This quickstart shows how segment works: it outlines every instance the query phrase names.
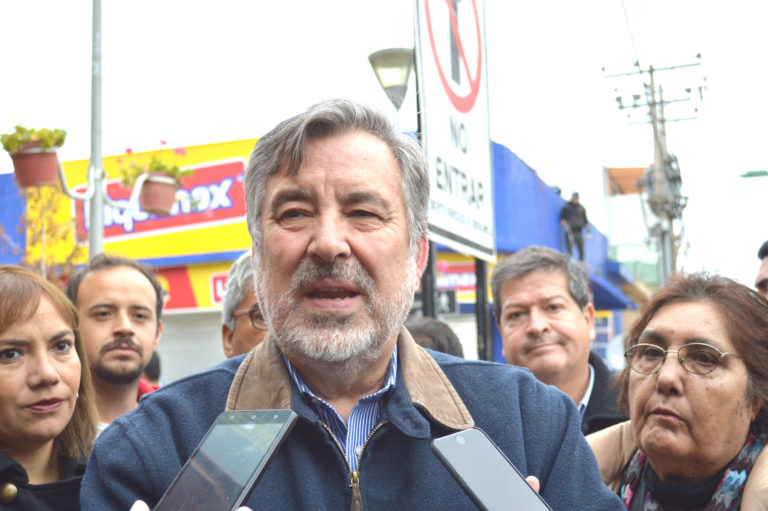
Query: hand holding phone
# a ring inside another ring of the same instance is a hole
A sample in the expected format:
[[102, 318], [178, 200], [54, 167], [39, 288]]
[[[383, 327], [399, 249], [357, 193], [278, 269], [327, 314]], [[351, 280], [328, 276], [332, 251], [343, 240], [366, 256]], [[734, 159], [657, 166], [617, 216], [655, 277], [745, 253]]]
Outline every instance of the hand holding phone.
[[482, 430], [475, 428], [465, 430], [432, 440], [431, 446], [433, 451], [457, 481], [462, 488], [479, 508], [486, 511], [507, 511], [511, 509], [518, 509], [528, 511], [551, 511], [550, 507], [527, 482], [524, 477]]
[[260, 410], [256, 411], [230, 411], [222, 413], [213, 424], [155, 507], [153, 511], [206, 511], [211, 510], [234, 511], [247, 499], [269, 463], [295, 424], [297, 416], [292, 410]]

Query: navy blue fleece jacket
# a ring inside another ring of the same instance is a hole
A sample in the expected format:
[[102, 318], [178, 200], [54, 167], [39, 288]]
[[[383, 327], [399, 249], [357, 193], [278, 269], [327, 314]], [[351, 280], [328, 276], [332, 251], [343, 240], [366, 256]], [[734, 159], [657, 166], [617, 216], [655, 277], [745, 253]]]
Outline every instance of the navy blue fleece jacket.
[[[260, 379], [265, 387], [284, 386], [282, 399], [299, 415], [299, 420], [247, 503], [254, 510], [351, 510], [354, 492], [365, 510], [445, 510], [476, 509], [473, 504], [431, 451], [431, 439], [453, 432], [429, 406], [414, 403], [411, 396], [428, 394], [433, 380], [443, 378], [469, 413], [476, 426], [484, 430], [523, 474], [537, 476], [541, 482], [541, 494], [554, 510], [623, 510], [620, 500], [602, 483], [594, 456], [581, 434], [578, 410], [567, 395], [536, 380], [529, 371], [512, 366], [460, 359], [438, 353], [399, 348], [400, 366], [404, 357], [426, 358], [436, 371], [413, 383], [399, 368], [396, 385], [387, 401], [382, 424], [368, 442], [360, 459], [359, 486], [352, 488], [346, 459], [318, 417], [287, 378], [278, 381], [265, 370], [254, 371], [255, 380], [234, 378], [241, 364], [247, 365], [253, 356], [233, 358], [207, 371], [164, 386], [143, 399], [139, 407], [114, 421], [99, 437], [87, 467], [81, 493], [82, 510], [126, 510], [139, 498], [154, 506], [216, 417], [224, 410], [231, 387], [246, 386], [253, 393], [253, 382]], [[265, 388], [255, 393], [280, 396], [280, 388]], [[275, 361], [267, 369], [279, 367]]]

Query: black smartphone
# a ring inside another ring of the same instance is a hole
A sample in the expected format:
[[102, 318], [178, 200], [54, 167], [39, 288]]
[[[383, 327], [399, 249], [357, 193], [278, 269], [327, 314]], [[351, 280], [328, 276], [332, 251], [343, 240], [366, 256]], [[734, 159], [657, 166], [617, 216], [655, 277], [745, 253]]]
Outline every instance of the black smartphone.
[[154, 511], [184, 511], [235, 510], [247, 499], [264, 471], [295, 424], [297, 416], [292, 410], [259, 410], [255, 411], [228, 411], [220, 414], [155, 507]]
[[496, 511], [516, 509], [528, 511], [552, 511], [541, 497], [527, 482], [524, 477], [489, 437], [480, 428], [472, 428], [435, 439], [431, 443], [432, 450], [480, 510], [487, 511]]

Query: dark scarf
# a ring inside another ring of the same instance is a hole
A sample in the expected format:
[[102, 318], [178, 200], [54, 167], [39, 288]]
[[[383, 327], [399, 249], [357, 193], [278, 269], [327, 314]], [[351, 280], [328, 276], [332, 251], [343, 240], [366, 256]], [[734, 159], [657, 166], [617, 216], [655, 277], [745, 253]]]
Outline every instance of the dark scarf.
[[[739, 509], [742, 494], [748, 475], [760, 452], [765, 445], [767, 439], [765, 434], [758, 437], [750, 433], [744, 445], [738, 454], [724, 470], [720, 479], [704, 510], [734, 511]], [[646, 466], [647, 459], [644, 453], [638, 450], [625, 471], [620, 491], [620, 495], [628, 510], [641, 509], [645, 511], [663, 511], [664, 509], [651, 492], [646, 489], [644, 498], [636, 494], [638, 487], [647, 488], [646, 484], [641, 485]], [[646, 469], [651, 470], [650, 464]]]

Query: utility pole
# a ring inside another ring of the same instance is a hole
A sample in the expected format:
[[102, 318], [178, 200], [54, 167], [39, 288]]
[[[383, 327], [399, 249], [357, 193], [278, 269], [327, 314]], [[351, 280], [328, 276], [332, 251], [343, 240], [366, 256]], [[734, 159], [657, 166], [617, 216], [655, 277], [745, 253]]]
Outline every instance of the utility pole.
[[[646, 203], [657, 219], [652, 225], [645, 224], [650, 237], [656, 240], [658, 255], [658, 283], [662, 286], [676, 269], [676, 252], [675, 245], [680, 235], [675, 235], [675, 221], [682, 221], [682, 214], [688, 199], [681, 195], [682, 181], [677, 157], [667, 151], [666, 130], [666, 123], [685, 120], [692, 120], [696, 117], [665, 119], [664, 108], [666, 104], [689, 101], [690, 97], [664, 100], [662, 85], [657, 86], [655, 73], [700, 65], [698, 62], [693, 63], [655, 69], [652, 65], [645, 71], [637, 64], [638, 70], [633, 72], [606, 76], [606, 78], [635, 75], [648, 75], [648, 83], [643, 83], [645, 95], [645, 103], [641, 102], [642, 95], [633, 95], [632, 105], [625, 105], [621, 96], [616, 97], [619, 109], [648, 108], [648, 122], [652, 127], [654, 150], [654, 162], [638, 182], [638, 188], [646, 194]], [[686, 87], [685, 92], [690, 96], [692, 89]], [[699, 95], [703, 92], [704, 87], [699, 87]]]

